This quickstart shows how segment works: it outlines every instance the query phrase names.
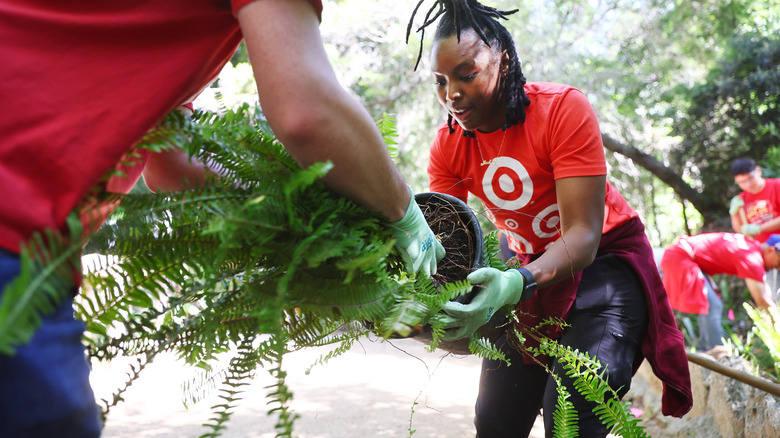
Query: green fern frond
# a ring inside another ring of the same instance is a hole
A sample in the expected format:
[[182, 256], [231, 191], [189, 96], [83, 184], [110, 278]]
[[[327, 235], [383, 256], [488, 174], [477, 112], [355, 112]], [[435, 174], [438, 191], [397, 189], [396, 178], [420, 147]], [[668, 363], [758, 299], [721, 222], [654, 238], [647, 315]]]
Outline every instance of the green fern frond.
[[593, 410], [602, 423], [615, 433], [625, 437], [646, 437], [647, 435], [637, 419], [631, 414], [628, 404], [622, 404], [617, 393], [608, 384], [607, 369], [603, 367], [597, 359], [591, 358], [588, 354], [559, 344], [555, 341], [550, 339], [543, 339], [538, 351], [556, 358], [565, 371], [566, 375], [573, 379], [575, 389], [589, 401], [593, 402], [596, 406]]
[[[438, 301], [441, 305], [460, 296], [466, 295], [471, 292], [474, 286], [467, 280], [462, 280], [449, 283], [439, 286], [435, 295], [438, 297]], [[426, 296], [431, 295], [426, 293]]]
[[387, 316], [377, 324], [375, 328], [377, 333], [385, 337], [389, 337], [395, 334], [405, 337], [409, 336], [416, 327], [422, 327], [426, 319], [428, 308], [413, 295], [407, 295], [396, 299], [396, 303], [392, 308]]
[[306, 369], [305, 374], [308, 375], [315, 366], [326, 364], [329, 360], [342, 355], [349, 351], [359, 336], [365, 332], [356, 332], [352, 334], [346, 334], [339, 337], [335, 340], [338, 344], [335, 348], [326, 354], [321, 356]]
[[768, 351], [773, 363], [776, 375], [780, 377], [780, 310], [776, 307], [771, 307], [766, 310], [760, 311], [754, 308], [748, 303], [743, 303], [743, 306], [754, 325], [751, 331], [762, 340]]
[[343, 325], [336, 320], [323, 318], [322, 316], [314, 313], [305, 313], [296, 308], [291, 312], [286, 312], [285, 320], [282, 326], [285, 332], [285, 336], [297, 346], [320, 346], [343, 341], [351, 344], [349, 336], [334, 336], [334, 333]]
[[73, 278], [75, 273], [81, 270], [80, 256], [83, 243], [80, 238], [82, 231], [81, 223], [76, 215], [70, 215], [67, 220], [70, 236], [66, 238], [49, 230], [43, 234], [35, 234], [27, 246], [21, 247], [20, 260], [20, 274], [6, 286], [0, 301], [0, 354], [13, 355], [17, 346], [27, 344], [42, 322], [41, 316], [53, 313], [61, 301], [73, 287]]
[[117, 406], [120, 402], [124, 401], [122, 396], [136, 380], [140, 377], [140, 373], [144, 370], [149, 363], [148, 359], [137, 357], [135, 363], [131, 363], [127, 366], [131, 369], [126, 374], [128, 378], [121, 387], [116, 390], [112, 396], [112, 400], [101, 399], [103, 406], [101, 406], [101, 420], [105, 423], [112, 407]]
[[500, 246], [498, 238], [498, 231], [493, 231], [485, 235], [484, 241], [485, 239], [483, 257], [483, 263], [485, 267], [491, 267], [502, 270], [506, 270], [507, 266], [501, 259], [499, 255]]
[[480, 357], [492, 360], [499, 360], [509, 365], [511, 365], [504, 352], [500, 350], [491, 342], [487, 338], [482, 338], [476, 333], [469, 339], [469, 350], [476, 355]]
[[394, 117], [387, 113], [383, 113], [383, 115], [376, 123], [379, 130], [387, 146], [391, 159], [396, 160], [398, 152], [396, 145], [398, 144], [395, 140], [398, 136], [396, 121]]
[[611, 433], [618, 436], [625, 437], [649, 437], [642, 426], [639, 425], [639, 419], [631, 414], [629, 404], [620, 402], [617, 398], [609, 398], [604, 402], [600, 402], [593, 410], [602, 422], [611, 426]]
[[226, 426], [245, 388], [253, 378], [258, 363], [257, 354], [252, 345], [254, 339], [250, 337], [239, 343], [236, 355], [231, 359], [222, 382], [223, 387], [219, 391], [219, 397], [223, 401], [219, 404], [212, 406], [213, 415], [204, 426], [212, 430], [209, 432], [201, 437], [214, 437], [219, 436]]
[[554, 425], [553, 432], [553, 438], [577, 438], [579, 435], [578, 416], [573, 404], [569, 399], [571, 395], [561, 381], [559, 377], [550, 373], [556, 384], [557, 394], [556, 408], [553, 414]]
[[[123, 196], [123, 214], [108, 222], [92, 239], [91, 248], [108, 257], [90, 265], [84, 281], [95, 289], [77, 299], [77, 314], [88, 324], [87, 349], [92, 356], [109, 359], [122, 354], [139, 356], [150, 362], [160, 352], [172, 352], [186, 362], [204, 369], [204, 373], [185, 387], [189, 403], [203, 400], [209, 391], [216, 391], [220, 401], [214, 405], [205, 436], [220, 436], [246, 385], [259, 367], [270, 370], [275, 383], [268, 388], [269, 411], [276, 415], [278, 436], [290, 436], [296, 416], [289, 408], [292, 396], [281, 364], [287, 352], [314, 346], [333, 347], [312, 365], [322, 364], [347, 351], [365, 330], [358, 328], [345, 331], [344, 327], [361, 327], [364, 321], [372, 323], [380, 337], [401, 337], [421, 328], [430, 328], [432, 349], [439, 345], [444, 333], [443, 304], [473, 290], [467, 280], [438, 286], [429, 279], [405, 274], [401, 259], [393, 249], [394, 240], [379, 215], [332, 192], [321, 180], [332, 166], [325, 162], [301, 169], [273, 136], [257, 106], [244, 105], [217, 115], [197, 110], [191, 119], [175, 112], [165, 120], [158, 132], [147, 135], [138, 147], [160, 152], [176, 146], [220, 172], [206, 186], [175, 193]], [[508, 360], [488, 339], [470, 338], [470, 351], [480, 356], [504, 361]], [[573, 374], [590, 374], [592, 366], [574, 352], [549, 348], [549, 355], [573, 357]], [[496, 233], [490, 233], [484, 242], [487, 265], [506, 269], [498, 259]], [[389, 145], [396, 134], [394, 120], [386, 115], [378, 124]], [[616, 411], [619, 405], [606, 405], [605, 418], [632, 425]], [[582, 390], [598, 394], [600, 381], [583, 378]], [[20, 276], [20, 284], [33, 283], [32, 266], [24, 265], [29, 274]], [[0, 309], [0, 341], [4, 330], [7, 298]], [[227, 368], [215, 367], [223, 353], [231, 356]], [[63, 287], [41, 287], [40, 297]], [[562, 411], [563, 422], [572, 422], [568, 410]], [[51, 256], [44, 266], [55, 266], [58, 258]], [[550, 320], [541, 325], [562, 323]], [[49, 254], [62, 254], [59, 248]]]

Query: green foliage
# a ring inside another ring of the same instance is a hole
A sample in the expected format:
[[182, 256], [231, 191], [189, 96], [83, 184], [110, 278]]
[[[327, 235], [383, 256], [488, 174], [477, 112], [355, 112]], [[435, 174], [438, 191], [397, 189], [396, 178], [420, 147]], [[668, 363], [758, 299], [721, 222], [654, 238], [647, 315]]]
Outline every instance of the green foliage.
[[396, 161], [398, 154], [397, 143], [396, 139], [398, 134], [395, 118], [385, 112], [382, 117], [377, 122], [377, 126], [387, 146], [388, 151], [392, 159]]
[[[541, 353], [555, 357], [564, 370], [566, 375], [574, 379], [574, 386], [587, 400], [596, 404], [593, 411], [603, 423], [610, 429], [613, 434], [624, 437], [644, 437], [648, 436], [639, 424], [639, 420], [632, 415], [627, 404], [621, 403], [618, 394], [607, 385], [607, 370], [595, 359], [590, 358], [587, 354], [563, 346], [544, 338], [538, 348]], [[561, 423], [556, 422], [556, 429], [561, 429], [563, 436], [576, 436], [576, 430], [572, 430], [570, 415], [565, 413], [558, 418]], [[560, 380], [556, 379], [559, 390], [563, 387]]]
[[20, 255], [21, 263], [19, 275], [5, 287], [0, 304], [0, 354], [15, 355], [15, 346], [26, 344], [31, 338], [42, 322], [41, 316], [52, 314], [65, 296], [73, 289], [73, 274], [80, 271], [81, 240], [82, 230], [81, 223], [76, 215], [70, 215], [67, 220], [69, 232], [67, 237], [49, 230], [42, 234], [35, 234], [26, 246], [22, 246]]
[[[213, 406], [206, 436], [219, 436], [228, 421], [244, 387], [259, 367], [267, 369], [276, 382], [267, 390], [270, 410], [277, 418], [277, 436], [290, 436], [296, 415], [288, 409], [292, 394], [286, 384], [282, 364], [285, 353], [312, 346], [333, 345], [333, 350], [316, 362], [321, 364], [348, 350], [356, 338], [366, 333], [365, 320], [380, 337], [407, 336], [419, 327], [430, 326], [434, 334], [432, 348], [440, 341], [444, 323], [439, 313], [444, 302], [471, 289], [467, 282], [457, 282], [436, 288], [430, 280], [407, 275], [394, 249], [392, 235], [382, 224], [379, 216], [330, 191], [320, 180], [332, 166], [323, 162], [301, 170], [269, 132], [258, 109], [245, 105], [221, 115], [197, 112], [192, 120], [173, 112], [159, 131], [151, 134], [138, 146], [159, 152], [175, 144], [221, 172], [205, 187], [175, 193], [126, 195], [122, 201], [125, 214], [104, 226], [92, 239], [92, 247], [107, 256], [90, 266], [85, 281], [91, 288], [77, 303], [77, 313], [88, 325], [89, 354], [107, 360], [121, 354], [148, 357], [169, 350], [190, 364], [203, 368], [202, 374], [186, 385], [187, 403], [199, 402], [216, 389], [221, 402]], [[394, 136], [394, 121], [388, 115], [378, 124], [384, 136]], [[231, 357], [227, 368], [217, 369], [218, 357], [226, 354]], [[493, 354], [488, 346], [481, 350]]]
[[[134, 193], [122, 198], [123, 214], [102, 227], [90, 243], [101, 256], [87, 267], [85, 287], [76, 304], [76, 315], [87, 324], [86, 345], [91, 357], [108, 360], [121, 355], [138, 358], [130, 367], [127, 381], [104, 405], [104, 416], [159, 352], [171, 352], [204, 371], [185, 385], [185, 403], [196, 403], [215, 390], [220, 401], [214, 405], [203, 437], [218, 437], [224, 430], [246, 385], [262, 367], [275, 379], [268, 388], [269, 412], [277, 416], [276, 436], [290, 437], [297, 415], [288, 408], [292, 397], [282, 365], [285, 353], [312, 346], [334, 346], [314, 364], [322, 364], [348, 350], [369, 325], [381, 337], [407, 336], [425, 325], [432, 330], [431, 352], [440, 343], [445, 323], [439, 311], [445, 302], [472, 289], [467, 280], [434, 287], [430, 279], [407, 276], [393, 247], [392, 237], [375, 214], [331, 192], [319, 179], [331, 168], [327, 162], [300, 169], [269, 132], [258, 109], [245, 105], [221, 115], [197, 112], [192, 120], [174, 112], [158, 131], [147, 136], [139, 147], [159, 152], [176, 145], [222, 172], [205, 187], [165, 194]], [[34, 253], [45, 270], [20, 276], [14, 288], [37, 298], [61, 289], [59, 282], [73, 272], [57, 272], [78, 254], [82, 241], [66, 243], [52, 233], [47, 240], [34, 240]], [[489, 340], [475, 336], [469, 342], [471, 353], [497, 360], [508, 360]], [[35, 328], [34, 322], [11, 327], [7, 323], [21, 318], [3, 318], [3, 327], [13, 333], [12, 342], [22, 342]], [[495, 232], [485, 238], [487, 264], [506, 268], [497, 257], [498, 243]], [[14, 307], [33, 320], [47, 306], [22, 303]], [[602, 376], [586, 377], [592, 370], [576, 368], [574, 375], [600, 390]], [[607, 405], [602, 416], [608, 421], [624, 421], [617, 411], [623, 406]], [[560, 422], [577, 424], [564, 397]], [[395, 131], [391, 118], [379, 125], [386, 135]], [[551, 350], [558, 359], [575, 354], [562, 348]], [[22, 263], [31, 263], [33, 253], [24, 253]], [[81, 235], [74, 218], [72, 235]], [[230, 358], [224, 368], [218, 366], [225, 355]], [[585, 361], [578, 354], [571, 359]]]
[[553, 438], [577, 438], [579, 435], [579, 428], [577, 423], [578, 417], [573, 404], [569, 399], [571, 395], [563, 384], [559, 376], [551, 374], [556, 383], [558, 395], [557, 396], [556, 409], [553, 414], [553, 418], [555, 426], [553, 432]]
[[499, 254], [500, 248], [498, 237], [498, 230], [485, 234], [485, 249], [483, 255], [483, 263], [485, 267], [492, 267], [498, 269], [506, 269], [507, 265], [502, 261]]
[[509, 364], [509, 362], [505, 354], [492, 343], [488, 339], [479, 337], [478, 333], [474, 333], [469, 341], [469, 350], [482, 357], [494, 360], [500, 360]]
[[747, 303], [742, 304], [754, 325], [752, 331], [757, 336], [762, 340], [765, 347], [771, 360], [773, 375], [774, 379], [780, 379], [780, 310], [776, 307], [769, 308], [767, 311], [758, 311]]
[[780, 40], [777, 36], [764, 36], [754, 33], [743, 33], [730, 38], [727, 47], [718, 64], [711, 70], [703, 83], [691, 89], [690, 102], [685, 115], [679, 118], [673, 132], [683, 138], [679, 151], [671, 157], [681, 165], [693, 166], [715, 170], [701, 173], [702, 182], [710, 193], [724, 206], [738, 190], [728, 170], [731, 163], [735, 158], [746, 156], [761, 161], [771, 148], [777, 145], [779, 140], [776, 124], [780, 116]]
[[[763, 159], [757, 161], [762, 170], [762, 176], [766, 178], [780, 178], [780, 146], [772, 146], [767, 152]], [[777, 131], [777, 127], [771, 122], [771, 130], [772, 134], [780, 139], [780, 132]], [[777, 141], [780, 145], [780, 140]]]

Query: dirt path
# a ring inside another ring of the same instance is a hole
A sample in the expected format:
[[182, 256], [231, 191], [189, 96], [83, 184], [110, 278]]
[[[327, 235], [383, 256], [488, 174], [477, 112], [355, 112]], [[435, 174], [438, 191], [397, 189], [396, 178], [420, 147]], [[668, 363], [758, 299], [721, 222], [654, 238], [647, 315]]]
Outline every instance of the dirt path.
[[[292, 407], [301, 416], [296, 423], [295, 435], [301, 438], [326, 438], [409, 437], [410, 419], [414, 438], [473, 438], [473, 406], [477, 391], [480, 360], [473, 356], [448, 356], [441, 360], [442, 354], [425, 352], [423, 344], [412, 340], [400, 340], [389, 343], [363, 340], [344, 355], [313, 369], [308, 376], [304, 371], [329, 349], [309, 349], [286, 356], [287, 382], [294, 395]], [[197, 437], [208, 431], [201, 426], [210, 416], [209, 408], [217, 399], [212, 397], [188, 409], [183, 406], [181, 384], [195, 373], [169, 356], [159, 358], [143, 372], [147, 374], [126, 393], [125, 401], [110, 412], [103, 438]], [[262, 372], [247, 390], [246, 397], [238, 406], [223, 437], [230, 438], [274, 438], [274, 417], [268, 417], [264, 387], [272, 382], [267, 373]], [[117, 365], [96, 364], [92, 376], [93, 386], [98, 397], [107, 397], [127, 369]], [[531, 438], [543, 437], [541, 418], [536, 424]]]

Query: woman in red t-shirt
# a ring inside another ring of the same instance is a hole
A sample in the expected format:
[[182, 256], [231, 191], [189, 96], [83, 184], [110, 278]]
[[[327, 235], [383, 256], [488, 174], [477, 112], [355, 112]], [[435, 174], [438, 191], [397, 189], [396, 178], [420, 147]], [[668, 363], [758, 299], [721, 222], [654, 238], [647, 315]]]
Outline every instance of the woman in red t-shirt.
[[[439, 2], [442, 9], [432, 48], [432, 72], [438, 99], [449, 115], [448, 123], [439, 129], [431, 150], [428, 171], [431, 191], [448, 193], [465, 201], [470, 193], [482, 201], [486, 214], [506, 239], [509, 250], [519, 258], [522, 268], [505, 270], [484, 267], [470, 274], [469, 280], [484, 287], [469, 304], [448, 302], [443, 310], [450, 317], [444, 340], [468, 338], [499, 309], [507, 305], [516, 306], [521, 319], [517, 328], [522, 332], [553, 316], [568, 322], [565, 328], [553, 327], [545, 334], [598, 359], [609, 371], [609, 385], [621, 395], [627, 392], [634, 371], [646, 356], [665, 385], [663, 414], [681, 416], [690, 409], [692, 399], [682, 336], [677, 329], [641, 222], [619, 193], [606, 182], [607, 171], [600, 130], [593, 110], [583, 93], [567, 85], [525, 82], [510, 33], [496, 20], [510, 14], [473, 2]], [[484, 360], [474, 422], [480, 437], [512, 437], [528, 435], [540, 408], [544, 408], [545, 427], [551, 435], [557, 395], [556, 385], [545, 369], [511, 347], [512, 330], [497, 343], [513, 362], [510, 368], [500, 361]], [[581, 436], [606, 436], [608, 431], [592, 411], [593, 405], [581, 397], [555, 363], [552, 367], [567, 386], [578, 415]]]

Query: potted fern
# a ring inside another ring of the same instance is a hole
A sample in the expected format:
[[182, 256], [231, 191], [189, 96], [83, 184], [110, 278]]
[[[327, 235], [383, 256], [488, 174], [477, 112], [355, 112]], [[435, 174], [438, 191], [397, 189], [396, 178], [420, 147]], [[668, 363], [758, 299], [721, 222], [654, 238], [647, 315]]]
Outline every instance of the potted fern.
[[[91, 247], [108, 256], [87, 267], [85, 281], [88, 291], [81, 294], [75, 311], [87, 325], [86, 346], [91, 357], [108, 360], [120, 355], [137, 357], [126, 382], [110, 400], [104, 400], [104, 415], [121, 400], [123, 392], [160, 352], [173, 352], [188, 363], [203, 368], [203, 375], [186, 385], [190, 402], [199, 401], [204, 387], [217, 386], [220, 400], [203, 436], [219, 436], [240, 397], [242, 386], [262, 367], [276, 379], [268, 393], [270, 411], [277, 415], [277, 436], [291, 436], [295, 415], [288, 409], [292, 394], [286, 385], [283, 364], [285, 353], [312, 346], [332, 346], [332, 351], [319, 360], [323, 363], [347, 350], [370, 329], [385, 338], [416, 336], [433, 348], [457, 348], [458, 352], [506, 360], [484, 332], [459, 345], [442, 345], [443, 321], [439, 310], [450, 299], [468, 300], [473, 288], [464, 278], [472, 268], [484, 265], [507, 269], [496, 255], [496, 235], [483, 236], [469, 207], [439, 194], [422, 197], [417, 202], [434, 202], [454, 210], [471, 229], [467, 244], [470, 260], [458, 263], [466, 268], [462, 278], [434, 279], [407, 275], [393, 249], [393, 241], [377, 215], [331, 192], [319, 179], [329, 171], [330, 163], [320, 163], [302, 170], [285, 152], [265, 124], [259, 108], [244, 105], [220, 115], [198, 111], [192, 119], [174, 113], [138, 146], [156, 151], [175, 146], [221, 168], [221, 176], [202, 189], [162, 195], [128, 195], [122, 198], [122, 213], [92, 237]], [[604, 401], [599, 416], [627, 436], [642, 435], [636, 420], [609, 390], [596, 362], [540, 337], [542, 347], [530, 353], [555, 356], [581, 384], [577, 389], [595, 400]], [[572, 417], [563, 392], [559, 404], [563, 413], [557, 430], [576, 431], [576, 416]], [[71, 254], [84, 243], [76, 239], [70, 245], [52, 246], [46, 261], [58, 260], [50, 254]], [[392, 119], [382, 119], [379, 125], [391, 145], [395, 133]], [[217, 354], [231, 354], [227, 368], [218, 370]], [[442, 216], [441, 212], [431, 214], [429, 221]], [[538, 335], [531, 331], [517, 337]]]

